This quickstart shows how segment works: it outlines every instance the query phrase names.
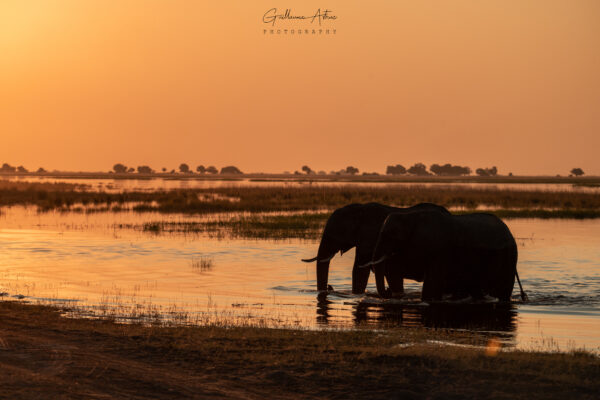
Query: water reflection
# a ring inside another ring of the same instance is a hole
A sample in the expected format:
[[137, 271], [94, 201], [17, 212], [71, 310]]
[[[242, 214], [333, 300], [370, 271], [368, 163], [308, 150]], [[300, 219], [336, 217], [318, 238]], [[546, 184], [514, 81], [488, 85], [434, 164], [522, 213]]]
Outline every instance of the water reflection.
[[[376, 302], [369, 298], [359, 301], [351, 307], [355, 325], [364, 325], [386, 327], [418, 327], [465, 330], [485, 332], [504, 333], [507, 339], [513, 337], [517, 329], [517, 319], [518, 313], [516, 305], [512, 303], [480, 303], [458, 304], [443, 303], [439, 304], [409, 303], [388, 302], [382, 301]], [[317, 323], [321, 325], [335, 324], [335, 301], [328, 300], [326, 296], [320, 295], [317, 300]]]
[[[375, 328], [415, 326], [419, 327], [479, 331], [483, 334], [503, 336], [505, 343], [517, 341], [519, 347], [534, 346], [532, 339], [552, 337], [566, 346], [569, 340], [592, 349], [600, 346], [600, 250], [597, 245], [600, 234], [599, 221], [513, 220], [507, 222], [519, 242], [519, 274], [531, 301], [525, 304], [444, 304], [429, 306], [419, 304], [421, 283], [406, 282], [407, 299], [381, 300], [371, 279], [365, 295], [352, 295], [351, 272], [354, 253], [332, 259], [329, 281], [337, 290], [316, 300], [314, 267], [298, 261], [314, 255], [315, 241], [292, 240], [283, 242], [232, 239], [214, 240], [202, 236], [152, 235], [133, 229], [114, 230], [112, 226], [140, 222], [134, 213], [114, 213], [83, 215], [50, 213], [41, 215], [16, 207], [3, 210], [0, 223], [0, 294], [4, 292], [3, 298], [64, 302], [69, 299], [85, 310], [115, 310], [123, 315], [142, 306], [150, 310], [162, 307], [166, 316], [173, 309], [201, 316], [208, 314], [238, 320], [272, 321], [273, 326], [330, 327], [346, 329], [361, 325]], [[215, 260], [209, 271], [199, 271], [197, 263], [204, 258]], [[176, 214], [169, 221], [188, 221]], [[155, 216], [143, 214], [150, 221]]]

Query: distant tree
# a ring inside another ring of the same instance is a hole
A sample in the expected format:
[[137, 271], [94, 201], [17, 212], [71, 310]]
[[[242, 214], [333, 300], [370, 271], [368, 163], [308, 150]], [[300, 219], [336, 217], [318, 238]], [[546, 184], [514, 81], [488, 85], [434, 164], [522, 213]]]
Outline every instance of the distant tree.
[[12, 166], [7, 163], [4, 163], [0, 169], [0, 172], [16, 172], [16, 168]]
[[468, 175], [472, 172], [469, 167], [464, 167], [447, 163], [443, 166], [436, 164], [432, 164], [430, 167], [430, 171], [439, 176], [453, 176]]
[[180, 164], [179, 169], [181, 173], [186, 173], [190, 172], [189, 165], [185, 163], [181, 163], [183, 164]]
[[200, 166], [197, 166], [196, 171], [201, 174], [204, 174], [206, 172], [206, 168], [202, 165], [198, 165]]
[[313, 174], [314, 172], [309, 166], [305, 165], [303, 166], [302, 166], [301, 170], [305, 172], [307, 174]]
[[479, 168], [475, 171], [477, 175], [482, 176], [496, 176], [497, 174], [497, 169], [495, 166], [491, 168]]
[[300, 172], [296, 170], [295, 172], [294, 170], [294, 175], [301, 175], [301, 173]]
[[215, 166], [210, 166], [206, 168], [206, 172], [212, 174], [217, 174], [218, 172], [218, 171]]
[[394, 166], [391, 165], [386, 167], [386, 174], [397, 175], [401, 175], [406, 174], [407, 171], [405, 167], [399, 164], [398, 164]]
[[512, 177], [513, 175], [513, 173], [512, 172], [508, 172], [510, 173], [507, 175]]
[[416, 163], [407, 170], [408, 173], [414, 175], [422, 176], [431, 175], [427, 170], [427, 168], [424, 164], [420, 163]]
[[376, 172], [363, 172], [362, 175], [365, 176], [377, 176], [380, 174]]
[[154, 173], [154, 169], [153, 171], [149, 166], [142, 165], [144, 166], [138, 166], [137, 168], [137, 172], [141, 174], [150, 174]]
[[131, 168], [128, 168], [127, 172], [130, 173], [136, 172], [135, 171], [135, 169], [133, 167], [129, 167]]
[[17, 166], [17, 171], [21, 173], [28, 173], [29, 171], [23, 166], [19, 166], [18, 168]]
[[242, 170], [241, 172], [237, 167], [233, 166], [226, 166], [221, 168], [220, 174], [242, 174]]
[[348, 166], [345, 171], [348, 174], [354, 175], [358, 173], [359, 173], [359, 169], [356, 168], [352, 166]]
[[318, 170], [318, 175], [326, 175], [327, 173], [325, 171], [321, 170], [319, 172]]
[[117, 173], [126, 173], [127, 171], [127, 167], [124, 165], [120, 163], [118, 163], [113, 166], [113, 170]]
[[573, 175], [576, 176], [580, 176], [584, 175], [584, 171], [580, 168], [574, 168], [569, 172]]
[[170, 174], [175, 174], [175, 169], [172, 169], [170, 172]]
[[164, 174], [167, 170], [167, 168], [166, 167], [162, 167], [162, 171]]
[[43, 167], [39, 167], [37, 171], [35, 172], [40, 173], [47, 173], [47, 172]]

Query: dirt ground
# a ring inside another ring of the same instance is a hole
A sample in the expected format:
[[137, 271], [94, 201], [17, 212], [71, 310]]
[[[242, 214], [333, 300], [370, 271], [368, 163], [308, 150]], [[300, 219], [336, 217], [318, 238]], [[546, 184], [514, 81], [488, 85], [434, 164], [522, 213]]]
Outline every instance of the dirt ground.
[[348, 399], [450, 399], [454, 398], [491, 399], [598, 399], [600, 395], [600, 359], [588, 353], [550, 354], [519, 352], [500, 352], [494, 356], [485, 355], [484, 350], [433, 345], [424, 341], [428, 336], [442, 334], [405, 330], [382, 334], [375, 332], [315, 332], [250, 328], [199, 327], [171, 328], [116, 324], [109, 321], [63, 318], [57, 309], [4, 301], [0, 305], [0, 398], [21, 399], [176, 399], [193, 398], [262, 399], [315, 398]]

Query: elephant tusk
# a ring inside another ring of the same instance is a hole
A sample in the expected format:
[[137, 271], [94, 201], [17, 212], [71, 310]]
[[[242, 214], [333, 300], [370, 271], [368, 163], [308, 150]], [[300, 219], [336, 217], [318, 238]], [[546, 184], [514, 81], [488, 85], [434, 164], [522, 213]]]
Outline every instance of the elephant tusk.
[[326, 262], [331, 260], [335, 255], [335, 252], [334, 254], [327, 258], [326, 259], [318, 260], [318, 256], [310, 259], [301, 259], [301, 261], [309, 263], [312, 262], [316, 261], [319, 262]]
[[371, 265], [375, 265], [380, 263], [386, 260], [388, 257], [384, 255], [385, 256], [383, 256], [379, 259], [375, 261], [373, 261], [369, 264]]
[[367, 268], [371, 266], [372, 264], [372, 262], [368, 262], [362, 265], [359, 265], [358, 268]]

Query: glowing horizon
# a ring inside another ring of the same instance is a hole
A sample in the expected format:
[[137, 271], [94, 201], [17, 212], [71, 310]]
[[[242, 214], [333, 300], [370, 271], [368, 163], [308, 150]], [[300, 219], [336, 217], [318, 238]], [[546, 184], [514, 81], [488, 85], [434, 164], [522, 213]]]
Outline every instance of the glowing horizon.
[[[329, 172], [352, 165], [362, 172], [385, 172], [386, 165], [453, 164], [475, 168], [497, 166], [500, 174], [535, 175], [567, 175], [571, 168], [581, 167], [587, 175], [600, 175], [600, 162], [595, 153], [600, 146], [600, 33], [600, 2], [584, 0], [560, 1], [525, 0], [517, 2], [458, 0], [441, 3], [403, 1], [391, 3], [330, 0], [324, 4], [310, 0], [292, 8], [294, 14], [310, 14], [325, 7], [339, 18], [324, 22], [338, 31], [331, 36], [265, 36], [262, 15], [273, 6], [283, 11], [288, 5], [260, 0], [250, 3], [239, 0], [215, 2], [125, 0], [120, 2], [62, 0], [57, 2], [5, 0], [0, 6], [0, 125], [0, 162], [35, 170], [107, 171], [116, 163], [174, 169], [181, 163], [239, 167], [242, 171], [276, 173], [299, 170], [304, 165]], [[281, 20], [281, 27], [295, 27], [301, 22]]]

